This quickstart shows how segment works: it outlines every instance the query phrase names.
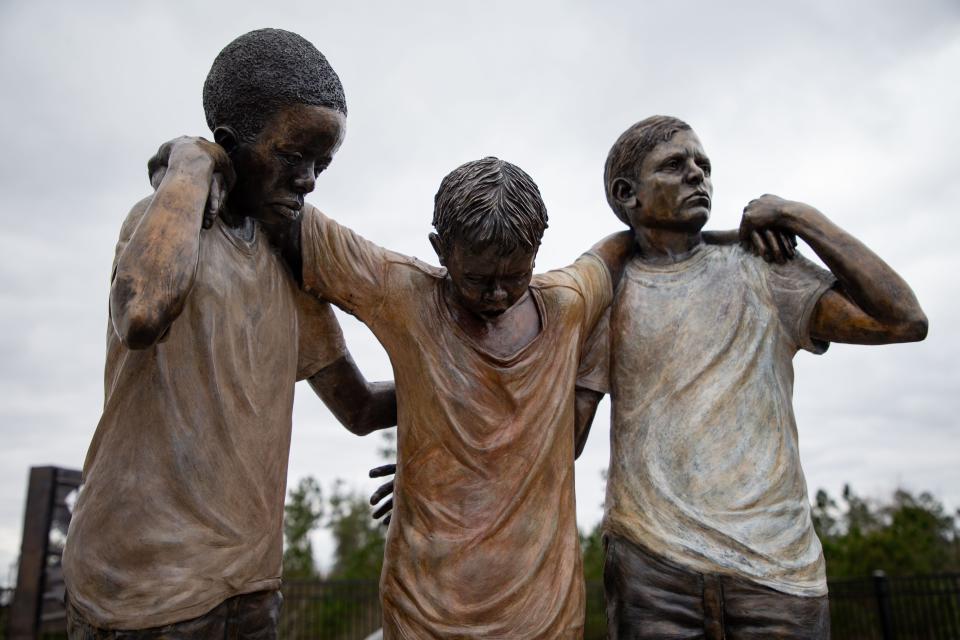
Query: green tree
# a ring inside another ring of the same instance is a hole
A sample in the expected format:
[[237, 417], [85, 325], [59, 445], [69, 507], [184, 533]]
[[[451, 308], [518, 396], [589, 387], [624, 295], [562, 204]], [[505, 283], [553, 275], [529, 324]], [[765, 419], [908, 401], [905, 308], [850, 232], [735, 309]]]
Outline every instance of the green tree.
[[891, 575], [908, 575], [960, 570], [960, 551], [956, 521], [930, 493], [924, 492], [917, 495], [902, 489], [896, 490], [889, 502], [871, 501], [858, 496], [849, 485], [844, 487], [842, 507], [823, 490], [818, 491], [813, 508], [814, 525], [822, 541], [829, 577], [846, 577], [865, 576], [879, 569]]
[[285, 507], [284, 522], [285, 547], [283, 557], [283, 570], [285, 578], [305, 578], [318, 577], [309, 534], [319, 525], [324, 514], [323, 495], [319, 484], [313, 477], [309, 476], [301, 479], [298, 485], [290, 491]]
[[580, 533], [580, 540], [583, 557], [583, 565], [584, 579], [587, 581], [601, 581], [603, 578], [604, 550], [602, 540], [602, 532], [601, 523], [597, 523], [589, 534]]
[[330, 531], [334, 539], [334, 560], [329, 579], [379, 579], [383, 561], [385, 538], [385, 529], [371, 518], [369, 502], [366, 497], [351, 490], [345, 490], [343, 480], [337, 480], [329, 500], [330, 514], [326, 526]]
[[381, 430], [381, 444], [378, 451], [383, 461], [389, 463], [395, 463], [397, 458], [396, 439], [395, 429]]

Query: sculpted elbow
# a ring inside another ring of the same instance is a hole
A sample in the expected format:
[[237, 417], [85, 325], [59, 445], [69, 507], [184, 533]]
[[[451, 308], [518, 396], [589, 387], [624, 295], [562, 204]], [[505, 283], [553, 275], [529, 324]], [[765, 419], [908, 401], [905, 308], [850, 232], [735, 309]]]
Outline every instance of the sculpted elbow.
[[921, 311], [918, 317], [908, 322], [905, 329], [905, 337], [906, 341], [914, 342], [923, 340], [927, 337], [928, 329], [928, 319]]
[[134, 350], [146, 349], [156, 344], [163, 335], [163, 329], [141, 317], [132, 318], [128, 316], [121, 322], [113, 322], [114, 329], [121, 342], [127, 349]]
[[110, 311], [113, 329], [123, 345], [129, 350], [140, 350], [148, 348], [156, 344], [163, 336], [168, 325], [160, 319], [156, 313], [152, 313], [130, 300], [121, 300], [111, 297]]
[[124, 278], [117, 277], [112, 285], [110, 299], [110, 315], [114, 330], [121, 342], [127, 349], [140, 350], [151, 347], [161, 340], [170, 324], [179, 312], [172, 313], [164, 313], [164, 309], [169, 308], [170, 304], [161, 304], [155, 301], [147, 301], [142, 294]]
[[359, 436], [364, 436], [368, 435], [373, 432], [374, 429], [366, 425], [355, 425], [352, 427], [348, 427], [348, 430], [353, 434]]
[[928, 320], [922, 311], [918, 311], [916, 315], [905, 319], [889, 328], [889, 342], [896, 342], [900, 343], [909, 342], [917, 342], [925, 339], [928, 331]]
[[359, 436], [366, 436], [377, 429], [368, 411], [362, 411], [355, 413], [342, 422], [352, 434]]

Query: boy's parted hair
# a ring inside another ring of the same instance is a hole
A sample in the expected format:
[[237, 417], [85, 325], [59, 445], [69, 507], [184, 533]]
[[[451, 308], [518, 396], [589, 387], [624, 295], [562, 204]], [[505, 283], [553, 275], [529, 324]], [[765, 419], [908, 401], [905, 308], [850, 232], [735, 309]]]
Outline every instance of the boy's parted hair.
[[444, 177], [435, 198], [433, 225], [446, 251], [450, 249], [452, 242], [459, 240], [476, 247], [496, 246], [503, 255], [519, 249], [535, 249], [539, 247], [544, 231], [548, 225], [547, 211], [538, 188], [530, 176], [517, 166], [493, 156], [463, 164]]
[[609, 205], [620, 220], [630, 226], [625, 212], [620, 209], [612, 194], [612, 184], [615, 179], [621, 177], [636, 179], [639, 174], [640, 168], [646, 156], [659, 144], [670, 140], [678, 131], [691, 130], [690, 125], [675, 117], [658, 115], [649, 117], [634, 124], [620, 135], [609, 151], [604, 170], [604, 181], [606, 197]]
[[215, 59], [203, 86], [203, 104], [207, 123], [212, 132], [218, 126], [231, 126], [244, 141], [252, 141], [262, 129], [270, 117], [280, 109], [295, 104], [329, 107], [345, 115], [347, 111], [343, 88], [337, 75], [324, 56], [307, 40], [295, 33], [278, 29], [260, 29], [241, 35], [226, 46]]

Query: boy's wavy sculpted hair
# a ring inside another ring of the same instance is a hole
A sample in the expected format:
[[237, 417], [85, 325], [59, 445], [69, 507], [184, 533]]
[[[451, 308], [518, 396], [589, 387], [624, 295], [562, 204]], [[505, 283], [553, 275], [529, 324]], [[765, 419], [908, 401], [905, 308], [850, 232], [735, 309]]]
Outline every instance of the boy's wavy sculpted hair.
[[636, 179], [645, 158], [656, 146], [671, 139], [677, 132], [692, 129], [690, 125], [675, 117], [658, 115], [649, 117], [634, 124], [618, 137], [608, 153], [604, 171], [604, 183], [607, 202], [619, 219], [630, 226], [626, 213], [622, 211], [612, 194], [612, 183], [617, 177]]
[[453, 241], [462, 241], [477, 249], [495, 245], [502, 255], [521, 249], [537, 249], [548, 224], [547, 210], [538, 188], [530, 176], [517, 166], [493, 156], [463, 164], [444, 177], [435, 198], [433, 225], [445, 251], [449, 251]]

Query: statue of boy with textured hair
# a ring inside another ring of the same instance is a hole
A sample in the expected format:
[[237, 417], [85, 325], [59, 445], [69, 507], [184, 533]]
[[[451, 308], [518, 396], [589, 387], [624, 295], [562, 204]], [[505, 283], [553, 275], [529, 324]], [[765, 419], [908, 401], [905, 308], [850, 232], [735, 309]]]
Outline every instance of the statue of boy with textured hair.
[[282, 522], [295, 381], [306, 378], [339, 419], [359, 434], [396, 423], [392, 384], [367, 384], [349, 356], [330, 306], [302, 293], [297, 280], [267, 241], [278, 242], [300, 215], [305, 194], [313, 190], [317, 175], [329, 164], [344, 135], [346, 107], [340, 80], [320, 52], [297, 34], [267, 28], [238, 37], [217, 56], [204, 87], [204, 108], [217, 145], [198, 138], [182, 138], [164, 145], [149, 167], [156, 192], [133, 207], [122, 228], [116, 251], [110, 296], [104, 409], [84, 465], [84, 483], [70, 527], [63, 563], [68, 595], [69, 638], [275, 638], [281, 598]]
[[[812, 524], [792, 405], [793, 357], [801, 348], [821, 355], [832, 341], [874, 345], [924, 339], [927, 321], [910, 288], [896, 272], [860, 242], [811, 206], [765, 194], [744, 208], [738, 243], [705, 244], [701, 230], [710, 215], [712, 192], [710, 161], [689, 124], [660, 115], [636, 123], [615, 142], [608, 157], [604, 176], [608, 200], [615, 213], [634, 230], [637, 250], [626, 266], [612, 308], [593, 336], [579, 384], [612, 396], [611, 454], [604, 525], [606, 546], [604, 577], [610, 638], [829, 638], [829, 622], [823, 554]], [[824, 271], [794, 251], [795, 236], [802, 238], [830, 269]], [[775, 258], [767, 262], [750, 251]]]
[[289, 234], [289, 256], [301, 256], [304, 287], [364, 320], [388, 352], [395, 372], [398, 410], [398, 466], [393, 521], [389, 529], [381, 586], [385, 638], [416, 640], [444, 637], [543, 639], [582, 638], [584, 595], [574, 496], [574, 386], [582, 345], [613, 294], [612, 284], [631, 245], [628, 233], [609, 238], [568, 268], [533, 276], [534, 260], [548, 219], [544, 203], [532, 179], [516, 166], [492, 157], [461, 165], [444, 178], [436, 197], [432, 243], [445, 270], [378, 247], [308, 206], [304, 211], [299, 234]]

